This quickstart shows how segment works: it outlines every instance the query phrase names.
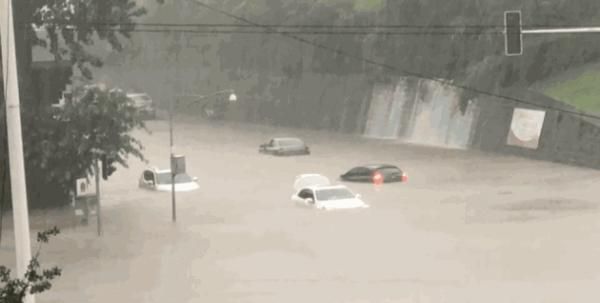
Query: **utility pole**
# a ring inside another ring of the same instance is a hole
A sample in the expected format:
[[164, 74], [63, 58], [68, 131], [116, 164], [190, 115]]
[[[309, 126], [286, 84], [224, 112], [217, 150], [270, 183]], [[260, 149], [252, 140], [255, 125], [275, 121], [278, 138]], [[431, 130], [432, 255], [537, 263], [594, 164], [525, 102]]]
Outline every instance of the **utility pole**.
[[[24, 277], [31, 259], [31, 248], [29, 224], [26, 184], [21, 123], [20, 102], [14, 28], [12, 0], [0, 0], [0, 33], [2, 53], [2, 63], [6, 109], [8, 145], [11, 185], [15, 239], [16, 261], [16, 272], [19, 277]], [[28, 293], [24, 299], [24, 303], [34, 303], [36, 298]]]
[[171, 183], [172, 183], [171, 187], [172, 209], [172, 222], [176, 222], [176, 205], [175, 182], [175, 174], [173, 162], [174, 156], [174, 149], [173, 126], [173, 109], [175, 101], [171, 100], [170, 104], [169, 115], [169, 126], [170, 148], [170, 159], [171, 179]]
[[[169, 111], [169, 124], [170, 146], [170, 158], [171, 184], [172, 215], [172, 222], [176, 223], [176, 199], [175, 180], [177, 173], [175, 170], [175, 150], [173, 132], [173, 119], [174, 105], [179, 101], [178, 97], [173, 97], [176, 99], [171, 99]], [[181, 92], [181, 75], [180, 68], [181, 68], [179, 60], [180, 54], [183, 48], [183, 33], [179, 33], [178, 40], [179, 46], [175, 53], [175, 62], [177, 74], [175, 81], [178, 83], [177, 87]]]
[[102, 227], [101, 214], [100, 181], [100, 175], [101, 173], [100, 169], [99, 160], [95, 160], [95, 174], [96, 196], [96, 200], [97, 198], [96, 204], [97, 226], [98, 237], [102, 235]]

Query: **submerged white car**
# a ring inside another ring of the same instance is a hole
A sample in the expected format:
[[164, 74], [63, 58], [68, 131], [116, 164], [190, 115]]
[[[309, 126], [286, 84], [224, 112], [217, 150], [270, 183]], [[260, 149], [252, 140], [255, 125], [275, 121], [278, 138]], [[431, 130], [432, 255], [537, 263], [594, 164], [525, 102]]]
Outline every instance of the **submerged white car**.
[[[171, 192], [172, 188], [172, 177], [170, 169], [165, 169], [161, 170], [156, 168], [149, 168], [144, 171], [139, 181], [139, 187], [141, 188], [158, 191]], [[196, 177], [191, 177], [186, 174], [179, 174], [175, 176], [175, 192], [184, 192], [193, 191], [199, 188]]]
[[362, 201], [360, 195], [355, 194], [343, 185], [331, 185], [329, 181], [326, 177], [316, 174], [305, 174], [297, 177], [294, 184], [296, 192], [291, 198], [296, 203], [303, 206], [313, 207], [324, 210], [333, 210], [369, 208], [369, 205]]

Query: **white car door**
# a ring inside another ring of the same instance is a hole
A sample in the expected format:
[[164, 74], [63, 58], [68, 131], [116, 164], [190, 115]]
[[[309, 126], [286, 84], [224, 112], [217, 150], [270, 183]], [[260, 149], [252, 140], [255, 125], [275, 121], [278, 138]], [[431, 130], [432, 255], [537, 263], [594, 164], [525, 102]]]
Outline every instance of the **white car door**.
[[292, 195], [292, 200], [298, 205], [300, 205], [306, 207], [314, 207], [315, 203], [314, 193], [312, 189], [304, 188], [306, 189], [301, 189], [298, 193], [293, 196]]

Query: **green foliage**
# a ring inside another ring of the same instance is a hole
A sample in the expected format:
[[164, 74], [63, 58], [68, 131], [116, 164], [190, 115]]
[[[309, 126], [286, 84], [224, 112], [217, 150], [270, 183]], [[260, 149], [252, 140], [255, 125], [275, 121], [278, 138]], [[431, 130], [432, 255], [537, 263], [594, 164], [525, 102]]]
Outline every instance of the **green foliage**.
[[[58, 59], [68, 59], [79, 68], [84, 76], [91, 80], [92, 76], [90, 66], [99, 67], [103, 64], [100, 58], [88, 51], [87, 47], [94, 45], [99, 40], [107, 41], [116, 50], [121, 50], [123, 45], [119, 37], [129, 38], [131, 33], [135, 28], [135, 19], [146, 14], [146, 9], [137, 5], [135, 0], [34, 0], [29, 3], [28, 22], [45, 31], [47, 37], [43, 38], [38, 37], [32, 26], [28, 32], [28, 39], [38, 45], [45, 47]], [[162, 4], [163, 0], [156, 0]]]
[[[402, 29], [414, 33], [410, 35], [326, 35], [302, 36], [319, 44], [342, 51], [356, 57], [363, 57], [384, 63], [396, 69], [382, 69], [328, 50], [316, 49], [278, 35], [253, 36], [245, 34], [234, 34], [224, 42], [218, 44], [221, 67], [240, 74], [240, 69], [250, 72], [257, 71], [268, 73], [274, 77], [298, 77], [305, 71], [336, 75], [361, 74], [366, 73], [382, 77], [414, 75], [420, 75], [453, 80], [485, 90], [493, 90], [518, 86], [527, 86], [549, 76], [561, 73], [568, 68], [598, 61], [600, 57], [600, 41], [593, 36], [571, 35], [528, 36], [525, 42], [525, 56], [508, 58], [504, 56], [504, 39], [501, 33], [504, 10], [521, 9], [525, 26], [571, 26], [595, 24], [600, 18], [600, 1], [590, 0], [566, 1], [532, 1], [526, 2], [514, 0], [501, 1], [493, 0], [466, 1], [460, 0], [414, 0], [380, 1], [372, 0], [268, 1], [230, 0], [222, 4], [224, 9], [263, 24], [309, 25], [409, 25], [423, 27], [415, 29]], [[456, 26], [449, 29], [439, 29], [438, 25]], [[204, 17], [204, 12], [196, 12], [195, 18]], [[435, 34], [441, 31], [455, 33], [443, 35]], [[472, 77], [473, 73], [484, 75], [483, 77]]]
[[572, 79], [555, 84], [545, 89], [543, 92], [552, 97], [570, 104], [582, 110], [596, 112], [600, 112], [600, 72], [594, 71], [588, 71]]
[[24, 277], [12, 277], [11, 272], [6, 266], [0, 266], [0, 302], [7, 303], [22, 303], [24, 298], [27, 293], [34, 294], [38, 294], [48, 290], [52, 287], [51, 281], [60, 276], [62, 273], [61, 269], [57, 267], [53, 267], [49, 269], [42, 269], [39, 259], [41, 251], [41, 244], [48, 243], [50, 237], [58, 235], [61, 232], [55, 227], [49, 230], [38, 233], [37, 242], [40, 244], [37, 251], [30, 261]]
[[[212, 5], [260, 24], [311, 25], [406, 25], [418, 27], [399, 29], [413, 33], [409, 35], [381, 35], [374, 32], [367, 35], [297, 35], [307, 40], [357, 57], [383, 63], [394, 68], [384, 68], [342, 55], [338, 52], [321, 49], [275, 34], [246, 34], [198, 35], [185, 32], [182, 44], [177, 33], [151, 34], [139, 33], [134, 36], [134, 49], [128, 51], [119, 63], [127, 65], [129, 73], [123, 73], [123, 67], [116, 68], [110, 78], [147, 88], [159, 100], [167, 100], [169, 90], [181, 86], [181, 90], [212, 91], [233, 85], [249, 99], [253, 97], [254, 116], [291, 125], [317, 125], [320, 120], [339, 120], [341, 126], [345, 117], [356, 117], [365, 110], [364, 99], [368, 100], [372, 83], [392, 82], [403, 76], [418, 75], [447, 80], [482, 91], [503, 94], [503, 90], [525, 87], [574, 67], [600, 60], [600, 39], [592, 35], [528, 35], [525, 39], [523, 57], [504, 57], [503, 14], [505, 10], [522, 9], [525, 27], [595, 25], [600, 19], [600, 0], [539, 0], [533, 1], [499, 0], [386, 0], [377, 8], [376, 1], [344, 0], [240, 0], [206, 1]], [[206, 9], [173, 1], [155, 12], [148, 22], [159, 23], [239, 23], [233, 19]], [[464, 101], [476, 97], [478, 93], [464, 90]], [[164, 74], [176, 81], [166, 83]], [[444, 30], [439, 25], [453, 26]], [[355, 92], [351, 88], [362, 88]]]
[[[47, 108], [35, 113], [35, 123], [27, 129], [24, 144], [28, 166], [31, 171], [41, 171], [45, 173], [43, 183], [57, 185], [65, 193], [69, 192], [77, 178], [81, 178], [92, 172], [94, 163], [104, 155], [127, 168], [127, 158], [131, 155], [145, 161], [142, 153], [143, 147], [142, 143], [131, 135], [131, 131], [135, 129], [145, 129], [144, 121], [132, 100], [128, 98], [124, 92], [119, 90], [109, 90], [94, 86], [86, 86], [76, 90], [73, 102], [66, 102], [62, 108]], [[32, 112], [25, 112], [26, 116]]]

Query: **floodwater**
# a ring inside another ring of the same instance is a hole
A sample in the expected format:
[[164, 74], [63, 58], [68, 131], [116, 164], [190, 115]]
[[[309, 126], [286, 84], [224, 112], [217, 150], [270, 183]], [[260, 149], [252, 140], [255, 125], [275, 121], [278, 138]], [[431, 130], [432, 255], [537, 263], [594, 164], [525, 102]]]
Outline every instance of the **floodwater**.
[[[170, 194], [137, 189], [137, 181], [145, 164], [132, 160], [130, 170], [120, 168], [109, 181], [102, 184], [104, 236], [97, 238], [94, 221], [88, 226], [68, 227], [43, 250], [43, 264], [61, 266], [64, 273], [56, 282], [52, 290], [37, 297], [37, 302], [382, 302], [596, 302], [600, 296], [600, 215], [598, 209], [600, 193], [600, 172], [556, 164], [464, 151], [435, 149], [323, 132], [290, 130], [246, 125], [218, 125], [187, 120], [176, 124], [176, 151], [187, 156], [187, 173], [199, 178], [200, 189], [190, 193], [177, 193], [177, 223], [172, 223]], [[290, 200], [295, 175], [306, 173], [320, 173], [334, 180], [352, 166], [377, 162], [396, 164], [408, 173], [409, 183], [379, 186], [345, 183], [370, 205], [371, 209], [335, 212], [325, 212], [297, 207]], [[258, 145], [271, 136], [300, 136], [311, 146], [312, 155], [307, 157], [274, 157], [258, 153]], [[168, 166], [169, 141], [166, 122], [156, 121], [149, 124], [152, 134], [137, 133], [146, 145], [146, 155], [152, 165]], [[11, 224], [7, 216], [0, 258], [2, 264], [14, 264]]]

